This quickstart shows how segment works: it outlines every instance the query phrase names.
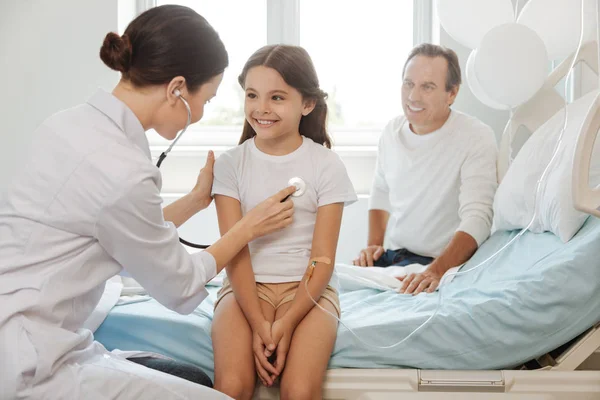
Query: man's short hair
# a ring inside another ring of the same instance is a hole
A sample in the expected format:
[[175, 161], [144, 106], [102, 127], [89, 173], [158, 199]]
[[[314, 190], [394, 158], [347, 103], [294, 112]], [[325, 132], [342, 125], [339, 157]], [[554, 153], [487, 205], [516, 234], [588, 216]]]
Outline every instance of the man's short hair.
[[410, 60], [416, 56], [421, 55], [432, 58], [439, 57], [445, 58], [447, 62], [447, 67], [446, 85], [445, 90], [449, 91], [454, 87], [458, 87], [462, 83], [461, 76], [461, 70], [457, 54], [451, 49], [437, 45], [428, 43], [424, 43], [413, 48], [404, 65], [402, 76], [404, 77], [406, 67]]

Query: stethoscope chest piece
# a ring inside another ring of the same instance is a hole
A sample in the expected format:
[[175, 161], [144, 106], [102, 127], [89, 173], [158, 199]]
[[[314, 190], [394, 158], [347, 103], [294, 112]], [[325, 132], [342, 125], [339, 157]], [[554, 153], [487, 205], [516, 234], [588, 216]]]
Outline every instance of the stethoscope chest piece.
[[292, 195], [292, 197], [297, 197], [301, 196], [305, 193], [306, 187], [306, 185], [302, 178], [298, 177], [292, 177], [288, 182], [288, 186], [293, 186], [297, 189], [296, 190]]

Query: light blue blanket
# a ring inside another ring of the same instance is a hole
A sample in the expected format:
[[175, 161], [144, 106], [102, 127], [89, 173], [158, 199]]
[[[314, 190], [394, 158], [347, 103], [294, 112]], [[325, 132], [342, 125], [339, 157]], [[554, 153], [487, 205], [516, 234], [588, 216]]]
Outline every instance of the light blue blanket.
[[[538, 234], [526, 233], [491, 262], [475, 271], [454, 277], [454, 281], [437, 293], [412, 296], [367, 289], [341, 292], [342, 320], [365, 341], [382, 346], [400, 341], [432, 315], [441, 292], [443, 305], [431, 322], [409, 340], [391, 349], [378, 350], [362, 345], [341, 325], [329, 368], [392, 368], [407, 367], [433, 369], [492, 369], [509, 368], [554, 349], [580, 334], [600, 319], [600, 220], [590, 217], [580, 232], [566, 245], [551, 233]], [[168, 310], [153, 300], [145, 302], [115, 307], [94, 335], [109, 349], [154, 351], [174, 358], [196, 364], [212, 375], [213, 363], [210, 333], [213, 306], [218, 288], [212, 286], [209, 298], [191, 315], [183, 316]], [[498, 232], [491, 237], [461, 270], [467, 270], [475, 266], [515, 236], [518, 232]]]

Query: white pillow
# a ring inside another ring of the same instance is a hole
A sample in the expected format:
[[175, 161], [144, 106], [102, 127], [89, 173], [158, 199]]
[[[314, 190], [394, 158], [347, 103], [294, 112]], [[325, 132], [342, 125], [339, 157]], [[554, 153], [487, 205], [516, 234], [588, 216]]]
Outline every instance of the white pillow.
[[[564, 109], [561, 109], [552, 117], [535, 131], [523, 146], [510, 166], [503, 180], [499, 186], [494, 201], [494, 214], [493, 231], [525, 228], [531, 220], [534, 210], [534, 198], [537, 182], [550, 160], [564, 122]], [[538, 212], [530, 230], [537, 233], [551, 231], [564, 242], [569, 241], [583, 225], [588, 215], [579, 211], [574, 208], [571, 188], [573, 159], [577, 138], [591, 104], [599, 92], [595, 90], [568, 105], [567, 125], [564, 132], [561, 148], [540, 189]], [[594, 187], [600, 184], [600, 140], [597, 139], [592, 157], [590, 173], [590, 185]]]

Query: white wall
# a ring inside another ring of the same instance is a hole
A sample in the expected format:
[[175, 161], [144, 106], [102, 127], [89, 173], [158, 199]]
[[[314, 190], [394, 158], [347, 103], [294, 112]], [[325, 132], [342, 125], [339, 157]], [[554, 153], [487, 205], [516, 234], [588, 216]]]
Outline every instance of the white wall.
[[0, 0], [0, 78], [2, 82], [0, 139], [2, 155], [0, 159], [0, 193], [4, 190], [18, 165], [34, 130], [46, 118], [59, 110], [73, 106], [84, 101], [99, 87], [111, 90], [118, 80], [118, 74], [104, 66], [98, 55], [104, 37], [107, 32], [117, 30], [117, 0]]

